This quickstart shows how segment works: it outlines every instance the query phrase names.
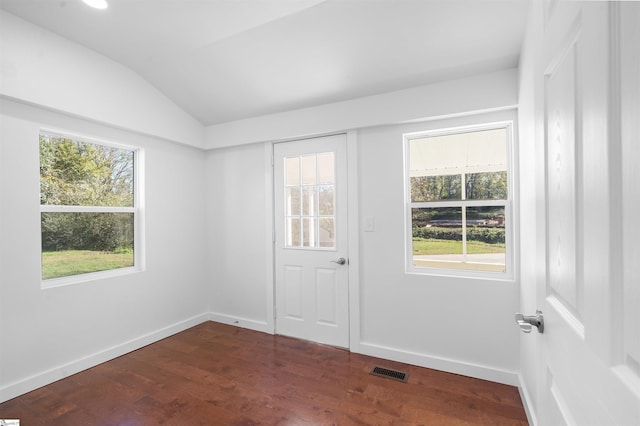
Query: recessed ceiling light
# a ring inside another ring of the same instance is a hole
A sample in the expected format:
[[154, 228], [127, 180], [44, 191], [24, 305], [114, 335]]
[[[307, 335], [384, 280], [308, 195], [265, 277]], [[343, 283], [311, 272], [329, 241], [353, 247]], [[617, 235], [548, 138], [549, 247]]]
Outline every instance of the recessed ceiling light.
[[82, 0], [84, 3], [94, 8], [99, 9], [105, 9], [109, 6], [108, 5], [106, 0]]

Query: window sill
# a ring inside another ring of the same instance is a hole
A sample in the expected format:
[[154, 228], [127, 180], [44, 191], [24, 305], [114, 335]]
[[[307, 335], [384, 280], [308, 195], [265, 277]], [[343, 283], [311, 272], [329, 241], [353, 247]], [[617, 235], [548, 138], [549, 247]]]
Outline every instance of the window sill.
[[513, 273], [505, 272], [496, 272], [476, 270], [455, 269], [416, 267], [411, 266], [405, 270], [405, 274], [409, 275], [424, 276], [440, 277], [464, 279], [475, 280], [482, 280], [508, 282], [513, 283], [516, 281]]
[[118, 269], [88, 273], [58, 278], [53, 278], [41, 281], [41, 289], [47, 289], [83, 283], [98, 280], [134, 274], [145, 271], [141, 268], [135, 267], [127, 267]]

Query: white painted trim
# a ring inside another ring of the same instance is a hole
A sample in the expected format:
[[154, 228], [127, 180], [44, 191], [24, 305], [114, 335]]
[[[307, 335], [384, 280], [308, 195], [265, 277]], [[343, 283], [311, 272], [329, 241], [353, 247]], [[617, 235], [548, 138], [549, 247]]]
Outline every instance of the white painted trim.
[[398, 349], [364, 342], [360, 342], [360, 349], [359, 353], [370, 356], [432, 369], [456, 374], [513, 386], [518, 386], [518, 376], [516, 371], [510, 371], [468, 362]]
[[[462, 119], [458, 124], [441, 126], [438, 121], [434, 121], [434, 125], [419, 131], [403, 132], [403, 148], [404, 198], [405, 274], [457, 277], [468, 279], [479, 279], [499, 281], [515, 282], [518, 276], [519, 266], [518, 261], [519, 245], [519, 202], [518, 193], [515, 189], [519, 185], [517, 160], [518, 132], [517, 122], [518, 118], [516, 108], [500, 108], [490, 115], [481, 112], [459, 115]], [[497, 129], [506, 129], [507, 135], [507, 153], [508, 195], [506, 200], [467, 200], [432, 202], [411, 202], [410, 195], [409, 163], [410, 159], [409, 144], [411, 140], [426, 137], [455, 135], [461, 133], [483, 131]], [[459, 207], [461, 206], [504, 206], [506, 223], [505, 231], [506, 245], [505, 261], [507, 270], [503, 272], [489, 272], [475, 269], [441, 268], [426, 268], [413, 265], [412, 224], [411, 212], [412, 208], [440, 207]]]
[[80, 133], [62, 128], [58, 128], [55, 126], [44, 126], [40, 128], [40, 135], [43, 135], [55, 138], [71, 139], [75, 142], [79, 142], [87, 144], [104, 146], [121, 150], [135, 152], [141, 149], [139, 146], [112, 141], [112, 140]]
[[128, 267], [118, 268], [101, 271], [77, 274], [78, 275], [71, 275], [58, 278], [52, 278], [40, 281], [40, 288], [43, 290], [47, 290], [72, 285], [82, 284], [94, 281], [143, 272], [145, 271], [137, 266]]
[[349, 347], [352, 352], [359, 352], [360, 347], [360, 279], [359, 240], [360, 236], [359, 213], [359, 199], [358, 195], [359, 191], [358, 172], [358, 144], [357, 131], [352, 130], [347, 132], [347, 165], [348, 203], [348, 229], [349, 251]]
[[123, 207], [101, 206], [91, 206], [69, 205], [41, 205], [40, 212], [67, 213], [136, 213], [136, 207]]
[[527, 418], [528, 422], [531, 426], [537, 426], [538, 422], [536, 413], [534, 405], [524, 379], [520, 373], [517, 374], [518, 384], [518, 389]]
[[135, 222], [134, 227], [134, 266], [140, 271], [146, 271], [146, 252], [147, 254], [146, 225], [147, 221], [146, 216], [146, 187], [147, 183], [146, 178], [146, 150], [140, 145], [134, 152], [134, 193], [135, 199], [134, 203], [137, 211], [134, 217]]
[[[265, 322], [213, 312], [209, 312], [195, 316], [95, 353], [31, 376], [25, 379], [12, 383], [0, 388], [0, 403], [4, 402], [36, 389], [131, 352], [205, 322], [211, 321], [261, 332], [271, 334], [269, 324]], [[533, 414], [532, 405], [522, 378], [518, 373], [441, 357], [437, 357], [381, 346], [369, 343], [356, 342], [357, 351], [352, 348], [352, 352], [452, 373], [519, 387], [528, 418], [532, 425], [536, 425], [536, 418]]]
[[270, 330], [268, 322], [255, 320], [241, 317], [231, 316], [230, 315], [212, 312], [208, 312], [208, 320], [224, 324], [235, 326], [252, 330], [269, 334], [275, 334]]
[[265, 249], [266, 271], [266, 322], [267, 328], [266, 332], [270, 334], [275, 334], [275, 269], [274, 234], [275, 230], [274, 193], [274, 172], [273, 167], [274, 163], [273, 150], [273, 142], [264, 143], [265, 191], [265, 211], [270, 213], [265, 215]]
[[209, 319], [207, 314], [200, 314], [122, 343], [53, 368], [36, 374], [16, 382], [11, 383], [0, 388], [0, 402], [3, 402], [41, 387], [118, 357], [170, 336], [207, 321]]
[[40, 213], [88, 213], [92, 212], [99, 213], [134, 213], [134, 266], [79, 274], [41, 280], [41, 289], [47, 289], [82, 283], [107, 278], [140, 272], [144, 272], [146, 267], [146, 248], [145, 229], [146, 225], [145, 210], [145, 188], [146, 184], [145, 163], [145, 149], [140, 146], [116, 142], [105, 138], [91, 136], [57, 127], [44, 126], [39, 129], [39, 134], [57, 138], [69, 138], [76, 142], [81, 142], [87, 144], [103, 146], [132, 152], [134, 156], [133, 164], [134, 182], [134, 205], [130, 207], [97, 206], [61, 205], [40, 205]]

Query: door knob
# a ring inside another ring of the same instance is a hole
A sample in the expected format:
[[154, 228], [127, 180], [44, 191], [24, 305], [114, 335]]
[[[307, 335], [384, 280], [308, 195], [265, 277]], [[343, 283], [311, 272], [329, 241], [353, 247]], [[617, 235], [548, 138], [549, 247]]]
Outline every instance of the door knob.
[[530, 333], [532, 329], [532, 326], [536, 326], [539, 333], [544, 333], [544, 319], [541, 311], [537, 309], [536, 315], [532, 316], [526, 316], [520, 313], [515, 313], [515, 318], [516, 322], [524, 333]]
[[335, 260], [331, 260], [331, 262], [336, 263], [340, 265], [345, 265], [347, 262], [345, 258], [341, 257], [341, 258]]

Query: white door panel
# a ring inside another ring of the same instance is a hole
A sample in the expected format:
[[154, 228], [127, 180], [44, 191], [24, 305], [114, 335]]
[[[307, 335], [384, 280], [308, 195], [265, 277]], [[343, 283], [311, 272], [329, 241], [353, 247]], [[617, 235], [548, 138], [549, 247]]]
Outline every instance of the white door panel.
[[[276, 333], [341, 347], [349, 347], [348, 271], [346, 134], [326, 137], [274, 144], [274, 188], [276, 309]], [[344, 265], [337, 262], [341, 258], [345, 259]]]
[[[621, 61], [621, 142], [622, 171], [621, 176], [622, 219], [623, 239], [622, 253], [623, 263], [623, 308], [624, 334], [622, 338], [623, 356], [626, 360], [626, 364], [619, 373], [624, 377], [640, 377], [640, 221], [638, 217], [640, 205], [640, 72], [640, 5], [626, 3], [621, 5], [620, 22], [622, 36], [620, 37]], [[636, 383], [636, 392], [640, 395], [640, 379]]]
[[[640, 261], [636, 247], [640, 238], [637, 220], [628, 221], [621, 218], [637, 217], [639, 180], [628, 182], [628, 178], [638, 177], [639, 151], [640, 73], [626, 75], [620, 66], [626, 60], [638, 71], [640, 59], [639, 45], [640, 5], [603, 2], [546, 2], [544, 53], [544, 101], [546, 200], [546, 278], [540, 285], [538, 304], [545, 316], [544, 334], [540, 335], [542, 345], [539, 420], [541, 425], [569, 424], [584, 425], [640, 425], [640, 364], [632, 353], [638, 342], [637, 325], [629, 327], [631, 317], [638, 323], [640, 277], [637, 265]], [[629, 251], [637, 253], [629, 266]], [[627, 119], [637, 124], [623, 125]]]
[[304, 308], [303, 307], [303, 281], [303, 268], [299, 266], [283, 265], [284, 272], [283, 277], [284, 282], [282, 287], [283, 292], [284, 302], [282, 312], [283, 316], [289, 319], [298, 320], [302, 320]]

